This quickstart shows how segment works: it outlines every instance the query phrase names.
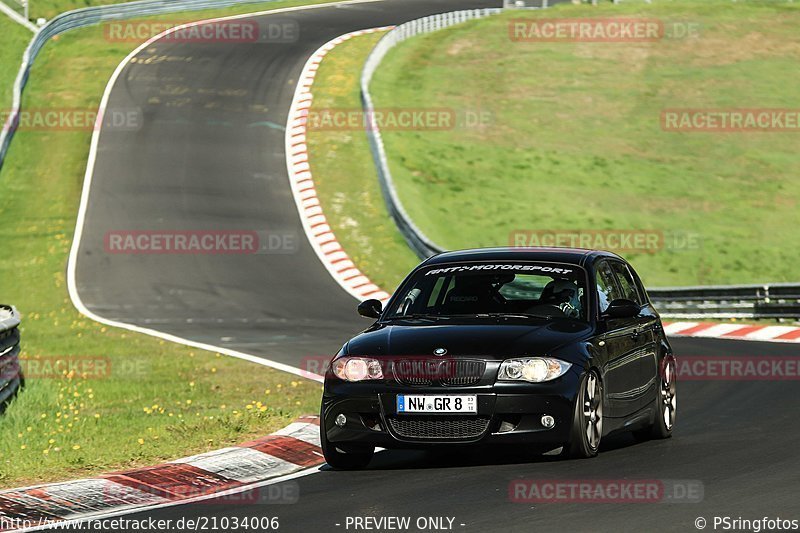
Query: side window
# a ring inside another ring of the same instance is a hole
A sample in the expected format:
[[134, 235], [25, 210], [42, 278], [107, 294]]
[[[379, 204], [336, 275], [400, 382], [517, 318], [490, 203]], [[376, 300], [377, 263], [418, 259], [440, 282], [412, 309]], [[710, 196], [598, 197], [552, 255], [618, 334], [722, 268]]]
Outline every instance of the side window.
[[613, 273], [607, 262], [603, 262], [598, 265], [596, 273], [596, 279], [599, 303], [601, 313], [606, 311], [611, 301], [622, 297], [615, 282]]
[[616, 275], [623, 292], [622, 297], [642, 305], [642, 296], [640, 295], [635, 282], [627, 266], [621, 263], [613, 262], [612, 267]]

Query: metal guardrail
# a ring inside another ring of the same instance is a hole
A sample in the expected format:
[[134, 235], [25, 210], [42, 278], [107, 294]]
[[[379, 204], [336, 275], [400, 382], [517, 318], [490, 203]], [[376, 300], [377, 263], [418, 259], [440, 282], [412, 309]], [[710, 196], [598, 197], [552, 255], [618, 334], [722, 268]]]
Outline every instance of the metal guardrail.
[[[369, 91], [369, 86], [375, 72], [388, 52], [399, 43], [411, 37], [436, 31], [470, 20], [487, 17], [502, 12], [501, 8], [488, 8], [445, 13], [414, 20], [400, 25], [387, 33], [378, 43], [368, 57], [362, 71], [360, 82], [362, 106], [366, 117], [373, 117], [375, 110], [372, 96]], [[366, 128], [370, 146], [377, 170], [380, 185], [389, 213], [411, 248], [422, 260], [445, 250], [430, 240], [413, 222], [403, 207], [392, 179], [381, 133], [374, 121], [370, 121], [372, 126]]]
[[684, 287], [647, 289], [654, 305], [664, 317], [686, 319], [710, 318], [800, 319], [800, 284], [790, 283], [778, 283], [774, 284]]
[[70, 30], [96, 24], [107, 21], [188, 11], [226, 7], [243, 4], [265, 3], [276, 0], [142, 0], [127, 3], [84, 8], [63, 13], [53, 18], [37, 31], [23, 54], [22, 63], [14, 84], [12, 106], [0, 135], [0, 168], [1, 170], [11, 141], [18, 126], [22, 92], [26, 85], [32, 65], [41, 50], [50, 38]]
[[0, 305], [0, 403], [5, 402], [19, 388], [21, 377], [19, 362], [20, 344], [20, 336], [19, 331], [20, 319], [16, 309], [10, 306]]
[[[656, 288], [648, 290], [654, 305], [665, 318], [683, 318], [690, 319], [703, 318], [800, 319], [800, 284], [771, 284], [765, 285], [715, 286], [700, 287]], [[482, 9], [447, 13], [418, 19], [398, 26], [386, 34], [378, 43], [368, 57], [362, 70], [360, 82], [362, 106], [366, 117], [371, 117], [375, 111], [374, 102], [369, 90], [370, 83], [377, 69], [389, 51], [400, 43], [413, 36], [437, 31], [459, 23], [500, 13], [502, 9]], [[410, 247], [422, 259], [441, 252], [443, 248], [432, 241], [415, 225], [403, 207], [392, 178], [381, 133], [374, 122], [366, 129], [381, 188], [390, 215]], [[525, 2], [526, 6], [547, 7], [548, 2]], [[520, 4], [509, 0], [516, 8]]]

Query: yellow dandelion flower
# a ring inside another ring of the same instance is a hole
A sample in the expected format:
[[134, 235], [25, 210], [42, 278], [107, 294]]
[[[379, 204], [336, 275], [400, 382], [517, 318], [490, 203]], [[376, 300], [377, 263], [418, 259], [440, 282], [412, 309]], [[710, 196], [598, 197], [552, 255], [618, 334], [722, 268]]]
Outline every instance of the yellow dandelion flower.
[[72, 448], [74, 450], [78, 450], [82, 447], [81, 446], [76, 444], [77, 445], [73, 445]]
[[137, 440], [138, 444], [143, 445], [144, 443], [144, 439], [140, 438]]

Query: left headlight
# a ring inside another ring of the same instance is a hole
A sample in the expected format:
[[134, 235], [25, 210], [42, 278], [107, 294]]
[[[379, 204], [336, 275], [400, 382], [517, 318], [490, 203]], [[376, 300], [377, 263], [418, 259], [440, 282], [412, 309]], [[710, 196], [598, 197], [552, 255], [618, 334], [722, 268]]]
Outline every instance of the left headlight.
[[498, 381], [525, 381], [535, 383], [546, 382], [557, 378], [563, 375], [571, 366], [571, 364], [554, 358], [536, 357], [529, 358], [517, 358], [505, 360], [500, 367], [498, 375]]
[[376, 359], [361, 357], [350, 357], [346, 356], [338, 359], [333, 362], [333, 373], [340, 379], [347, 381], [354, 382], [368, 380], [378, 380], [383, 379], [383, 374], [380, 362]]

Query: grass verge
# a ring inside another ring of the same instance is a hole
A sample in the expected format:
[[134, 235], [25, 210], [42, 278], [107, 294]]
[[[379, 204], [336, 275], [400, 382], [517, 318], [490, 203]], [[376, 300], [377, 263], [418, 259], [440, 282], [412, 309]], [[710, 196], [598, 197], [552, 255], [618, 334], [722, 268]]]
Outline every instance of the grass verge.
[[19, 69], [24, 51], [33, 36], [32, 32], [18, 24], [3, 14], [0, 14], [0, 32], [3, 36], [3, 44], [0, 48], [0, 123], [4, 124], [8, 111], [11, 107], [12, 103], [13, 85]]
[[[34, 0], [31, 5], [29, 16], [33, 21], [40, 17], [49, 20], [58, 15], [67, 11], [89, 7], [108, 5], [128, 2], [133, 0]], [[243, 4], [229, 8], [172, 14], [168, 17], [178, 16], [183, 20], [194, 20], [205, 17], [197, 15], [204, 13], [214, 13], [224, 15], [252, 12], [262, 9], [270, 9], [270, 6], [280, 7], [290, 4], [286, 2], [275, 2], [271, 3], [259, 4]], [[324, 3], [331, 0], [323, 0], [322, 2], [316, 1], [292, 3], [298, 5], [307, 5], [317, 3]]]
[[[418, 261], [415, 255], [408, 247], [387, 212], [377, 179], [366, 135], [363, 129], [341, 130], [326, 130], [321, 128], [307, 133], [309, 159], [317, 192], [321, 199], [325, 214], [339, 241], [357, 265], [372, 281], [385, 290], [392, 291]], [[326, 55], [317, 73], [312, 90], [314, 97], [310, 112], [321, 117], [328, 113], [358, 115], [361, 108], [358, 75], [365, 59], [383, 33], [376, 33], [353, 38], [339, 45]]]
[[[74, 227], [92, 131], [20, 131], [15, 137], [0, 177], [0, 235], [5, 249], [14, 251], [0, 256], [0, 300], [17, 305], [23, 316], [23, 356], [28, 372], [28, 385], [0, 418], [0, 488], [71, 478], [153, 463], [236, 443], [278, 429], [298, 415], [318, 411], [320, 385], [232, 358], [188, 348], [94, 323], [76, 312], [66, 295], [65, 268]], [[96, 109], [107, 81], [114, 69], [136, 43], [108, 43], [100, 26], [71, 31], [46, 46], [34, 67], [24, 97], [25, 109], [60, 108]], [[243, 6], [234, 10], [213, 10], [179, 15], [178, 19], [197, 19], [244, 11], [308, 4], [296, 1]]]
[[[661, 111], [670, 108], [796, 108], [800, 97], [800, 75], [794, 65], [800, 45], [798, 6], [784, 3], [734, 3], [716, 0], [677, 0], [666, 2], [592, 6], [561, 5], [547, 11], [508, 13], [409, 40], [392, 51], [375, 77], [373, 92], [377, 107], [450, 107], [460, 113], [488, 113], [489, 121], [473, 127], [459, 126], [451, 130], [383, 131], [394, 178], [406, 210], [429, 237], [449, 248], [508, 244], [514, 230], [549, 230], [575, 232], [586, 229], [662, 232], [679, 240], [653, 253], [625, 252], [650, 286], [797, 280], [800, 249], [786, 244], [797, 240], [800, 223], [800, 161], [796, 156], [798, 131], [771, 133], [677, 133], [661, 129]], [[513, 18], [656, 17], [668, 28], [693, 26], [695, 36], [642, 43], [511, 42], [508, 29]], [[693, 246], [680, 243], [682, 237], [694, 238]]]

